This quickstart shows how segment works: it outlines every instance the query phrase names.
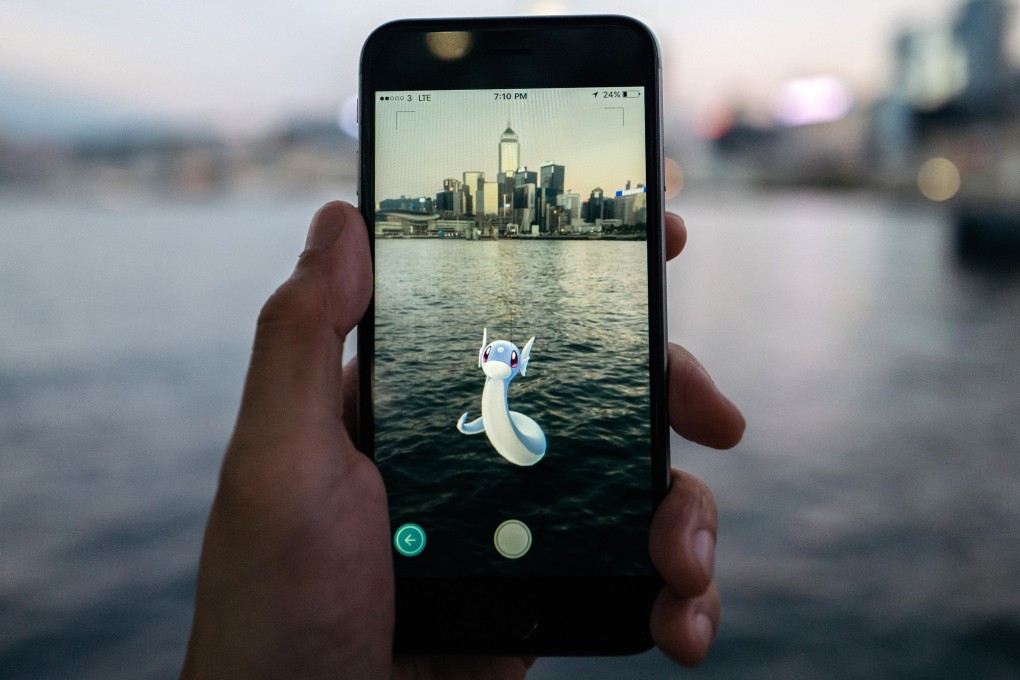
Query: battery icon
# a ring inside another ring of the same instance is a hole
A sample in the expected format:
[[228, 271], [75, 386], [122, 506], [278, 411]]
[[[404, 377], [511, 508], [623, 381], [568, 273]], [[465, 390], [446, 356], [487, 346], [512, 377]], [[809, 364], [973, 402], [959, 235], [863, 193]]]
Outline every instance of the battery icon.
[[640, 90], [626, 90], [622, 93], [624, 98], [640, 98]]

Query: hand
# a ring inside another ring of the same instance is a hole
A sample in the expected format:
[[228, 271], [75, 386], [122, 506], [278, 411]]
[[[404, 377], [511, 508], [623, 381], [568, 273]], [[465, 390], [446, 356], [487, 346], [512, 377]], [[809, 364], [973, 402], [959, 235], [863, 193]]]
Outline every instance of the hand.
[[[353, 365], [341, 368], [344, 338], [363, 315], [372, 293], [371, 262], [365, 225], [355, 207], [331, 202], [317, 212], [294, 274], [272, 295], [260, 314], [251, 361], [235, 430], [228, 446], [207, 527], [199, 569], [195, 615], [182, 677], [423, 678], [523, 677], [532, 659], [498, 657], [392, 658], [393, 582], [386, 494], [375, 464], [356, 450], [347, 430], [356, 394]], [[719, 595], [711, 581], [717, 516], [711, 492], [696, 478], [674, 470], [673, 486], [654, 518], [650, 544], [652, 559], [667, 583], [655, 604], [650, 625], [657, 645], [682, 663], [698, 663], [707, 652], [719, 621]], [[674, 427], [682, 435], [713, 447], [730, 447], [739, 441], [745, 424], [741, 415], [720, 393], [691, 354], [670, 345], [670, 416]], [[682, 220], [671, 214], [667, 220], [667, 249], [671, 258], [680, 252], [686, 237]]]

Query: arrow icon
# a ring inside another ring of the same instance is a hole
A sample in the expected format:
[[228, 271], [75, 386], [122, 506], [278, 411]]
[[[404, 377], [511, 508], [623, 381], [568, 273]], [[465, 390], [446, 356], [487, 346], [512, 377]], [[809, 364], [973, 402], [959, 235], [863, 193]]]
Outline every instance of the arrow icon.
[[419, 525], [412, 523], [407, 523], [399, 527], [394, 534], [394, 546], [401, 555], [408, 557], [412, 557], [421, 553], [425, 546], [426, 540], [425, 532]]

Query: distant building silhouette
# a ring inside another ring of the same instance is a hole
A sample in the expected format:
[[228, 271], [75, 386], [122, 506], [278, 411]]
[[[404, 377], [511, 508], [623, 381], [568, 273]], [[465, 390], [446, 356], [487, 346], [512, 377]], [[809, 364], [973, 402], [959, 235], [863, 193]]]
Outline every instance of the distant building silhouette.
[[1007, 9], [1003, 0], [971, 0], [964, 7], [958, 17], [954, 28], [966, 59], [967, 78], [962, 100], [968, 108], [977, 108], [991, 104], [1001, 96], [1003, 88], [1007, 85], [1008, 70], [1004, 48]]
[[498, 177], [501, 187], [499, 208], [509, 208], [511, 203], [514, 184], [514, 176], [520, 164], [520, 148], [518, 135], [514, 132], [508, 119], [506, 129], [500, 138], [499, 145], [498, 170]]

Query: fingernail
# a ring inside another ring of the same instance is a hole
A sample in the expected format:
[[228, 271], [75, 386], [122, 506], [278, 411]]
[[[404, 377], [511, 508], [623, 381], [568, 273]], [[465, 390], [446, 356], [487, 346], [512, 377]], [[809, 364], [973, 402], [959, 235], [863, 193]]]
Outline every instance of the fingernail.
[[706, 648], [713, 642], [713, 625], [711, 620], [707, 614], [701, 613], [696, 614], [692, 623], [692, 627], [694, 635], [703, 642]]
[[313, 219], [306, 239], [305, 250], [328, 247], [333, 244], [342, 232], [346, 221], [346, 213], [339, 203], [329, 203], [320, 208]]
[[711, 576], [714, 569], [715, 543], [715, 537], [710, 531], [702, 529], [696, 532], [693, 538], [692, 546], [695, 557], [707, 576]]

